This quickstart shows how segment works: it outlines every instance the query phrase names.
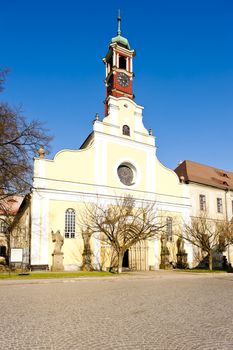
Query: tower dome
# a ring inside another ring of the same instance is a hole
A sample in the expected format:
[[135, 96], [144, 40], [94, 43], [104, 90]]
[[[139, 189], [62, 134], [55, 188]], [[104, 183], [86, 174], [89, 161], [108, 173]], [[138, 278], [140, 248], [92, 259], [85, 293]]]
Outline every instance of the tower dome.
[[113, 43], [117, 43], [117, 44], [130, 50], [130, 46], [127, 38], [124, 38], [121, 34], [121, 20], [120, 13], [119, 13], [117, 18], [118, 24], [117, 36], [113, 38], [112, 39], [110, 44]]

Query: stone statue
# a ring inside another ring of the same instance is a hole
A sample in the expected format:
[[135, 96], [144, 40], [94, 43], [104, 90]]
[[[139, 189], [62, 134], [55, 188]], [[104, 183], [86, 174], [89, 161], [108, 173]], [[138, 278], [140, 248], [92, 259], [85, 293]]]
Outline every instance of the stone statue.
[[160, 269], [168, 269], [172, 268], [172, 265], [170, 264], [169, 257], [170, 255], [169, 250], [167, 246], [167, 242], [166, 235], [162, 234], [161, 237], [161, 255], [160, 253], [161, 260], [160, 265]]
[[52, 236], [52, 242], [54, 242], [55, 243], [54, 248], [54, 250], [52, 254], [52, 258], [53, 260], [51, 269], [53, 270], [51, 271], [64, 271], [63, 260], [63, 252], [61, 252], [61, 249], [64, 243], [64, 237], [61, 235], [60, 230], [57, 230], [55, 234], [52, 230], [51, 232]]
[[167, 247], [167, 240], [165, 235], [161, 235], [161, 253], [169, 255], [169, 251]]
[[184, 242], [182, 238], [180, 236], [177, 240], [177, 253], [180, 254], [185, 253], [184, 244]]
[[183, 269], [184, 268], [188, 268], [187, 258], [187, 254], [184, 247], [184, 241], [182, 237], [179, 237], [177, 240], [176, 244], [177, 246], [177, 255], [176, 253], [177, 258], [177, 262], [176, 267], [179, 268]]
[[55, 234], [53, 231], [51, 232], [52, 236], [52, 241], [55, 242], [54, 250], [53, 252], [54, 256], [56, 254], [61, 254], [61, 249], [64, 243], [64, 239], [60, 232], [60, 230], [58, 230]]
[[82, 235], [84, 246], [83, 252], [82, 254], [83, 258], [82, 269], [84, 271], [89, 271], [93, 270], [91, 262], [92, 253], [90, 243], [90, 239], [92, 235], [93, 232], [88, 228], [86, 230], [82, 230]]

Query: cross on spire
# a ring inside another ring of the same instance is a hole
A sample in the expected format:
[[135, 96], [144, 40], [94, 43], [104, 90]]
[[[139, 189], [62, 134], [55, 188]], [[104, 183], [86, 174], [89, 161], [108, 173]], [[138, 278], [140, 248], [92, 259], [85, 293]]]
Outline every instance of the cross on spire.
[[121, 35], [121, 22], [120, 9], [118, 11], [118, 15], [117, 19], [118, 25], [117, 35]]

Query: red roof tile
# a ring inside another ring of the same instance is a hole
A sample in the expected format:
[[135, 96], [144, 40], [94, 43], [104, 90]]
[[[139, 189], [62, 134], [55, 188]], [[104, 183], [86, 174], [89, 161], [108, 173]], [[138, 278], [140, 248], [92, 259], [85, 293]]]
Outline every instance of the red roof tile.
[[25, 197], [19, 196], [9, 196], [11, 197], [7, 197], [1, 200], [0, 201], [0, 215], [16, 215], [22, 202], [24, 198]]
[[189, 160], [185, 160], [174, 170], [179, 177], [183, 176], [185, 182], [194, 182], [211, 186], [223, 189], [228, 189], [233, 190], [233, 172], [231, 172], [213, 167], [194, 162]]

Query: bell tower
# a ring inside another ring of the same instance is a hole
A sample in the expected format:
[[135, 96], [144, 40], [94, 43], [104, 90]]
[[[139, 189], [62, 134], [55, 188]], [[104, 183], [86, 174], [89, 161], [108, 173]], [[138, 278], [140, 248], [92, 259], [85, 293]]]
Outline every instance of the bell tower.
[[121, 18], [119, 12], [117, 19], [118, 25], [117, 36], [112, 39], [109, 45], [109, 49], [107, 55], [102, 59], [106, 67], [106, 71], [105, 84], [106, 88], [105, 111], [105, 117], [108, 113], [107, 103], [109, 95], [116, 97], [127, 97], [131, 99], [134, 99], [133, 89], [132, 84], [134, 75], [133, 72], [133, 58], [135, 55], [135, 50], [131, 49], [128, 40], [121, 35]]

